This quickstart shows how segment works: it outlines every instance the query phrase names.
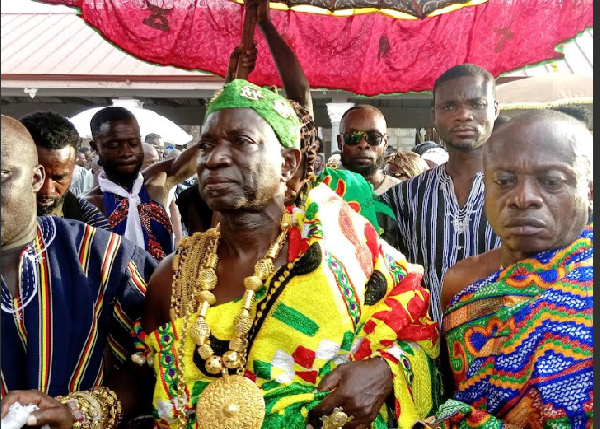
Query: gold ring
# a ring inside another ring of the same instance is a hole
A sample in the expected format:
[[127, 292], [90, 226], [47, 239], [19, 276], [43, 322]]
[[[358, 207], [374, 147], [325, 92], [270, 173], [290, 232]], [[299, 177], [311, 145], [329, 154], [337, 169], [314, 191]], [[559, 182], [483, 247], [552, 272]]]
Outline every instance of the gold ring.
[[354, 418], [353, 416], [349, 416], [344, 412], [342, 407], [335, 408], [330, 416], [326, 416], [321, 418], [323, 425], [322, 429], [342, 429], [344, 425], [351, 422]]

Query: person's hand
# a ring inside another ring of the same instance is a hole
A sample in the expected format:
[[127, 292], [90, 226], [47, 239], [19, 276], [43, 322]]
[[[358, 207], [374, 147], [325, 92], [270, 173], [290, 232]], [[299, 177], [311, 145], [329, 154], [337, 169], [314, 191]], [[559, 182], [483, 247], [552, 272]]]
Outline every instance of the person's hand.
[[320, 417], [330, 415], [336, 407], [342, 407], [346, 414], [353, 417], [352, 421], [344, 425], [344, 429], [367, 429], [376, 418], [381, 408], [393, 390], [393, 375], [386, 361], [381, 358], [375, 358], [362, 361], [356, 361], [341, 365], [322, 380], [318, 387], [318, 391], [333, 391], [309, 414], [309, 423], [314, 427], [321, 427]]
[[249, 0], [248, 6], [257, 6], [257, 15], [256, 22], [259, 27], [265, 25], [272, 24], [270, 13], [269, 0]]
[[250, 74], [253, 71], [256, 65], [257, 55], [257, 44], [254, 40], [251, 48], [242, 53], [242, 50], [240, 46], [236, 46], [230, 55], [230, 56], [226, 81], [227, 82], [234, 80], [241, 60], [242, 62], [242, 66], [248, 69]]
[[27, 422], [27, 426], [40, 427], [47, 424], [53, 429], [71, 429], [73, 425], [73, 417], [70, 409], [53, 398], [39, 391], [31, 390], [29, 391], [12, 391], [1, 401], [1, 415], [3, 419], [8, 412], [11, 405], [17, 402], [23, 405], [36, 405], [39, 409], [31, 414]]

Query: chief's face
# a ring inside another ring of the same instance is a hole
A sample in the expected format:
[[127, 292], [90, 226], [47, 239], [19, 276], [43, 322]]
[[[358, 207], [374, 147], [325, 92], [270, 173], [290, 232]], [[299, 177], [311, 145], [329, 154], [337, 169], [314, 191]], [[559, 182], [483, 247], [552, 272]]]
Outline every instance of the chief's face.
[[290, 179], [296, 171], [297, 165], [291, 171], [284, 158], [281, 146], [273, 130], [268, 123], [251, 109], [225, 109], [212, 114], [207, 118], [200, 141], [200, 150], [197, 163], [197, 170], [201, 195], [212, 210], [223, 212], [231, 210], [248, 209], [260, 210], [276, 198], [283, 198], [286, 181]]
[[494, 96], [492, 82], [488, 82], [479, 76], [469, 76], [457, 78], [443, 83], [436, 90], [432, 115], [435, 126], [447, 146], [460, 150], [471, 150], [481, 147], [488, 139], [492, 132], [494, 123], [499, 113], [498, 104]]
[[586, 225], [590, 211], [592, 195], [592, 185], [574, 152], [564, 128], [567, 123], [546, 120], [515, 126], [507, 125], [490, 138], [488, 149], [495, 148], [485, 155], [485, 200], [488, 219], [495, 232], [501, 237], [503, 245], [517, 251], [532, 253], [565, 247], [577, 238]]

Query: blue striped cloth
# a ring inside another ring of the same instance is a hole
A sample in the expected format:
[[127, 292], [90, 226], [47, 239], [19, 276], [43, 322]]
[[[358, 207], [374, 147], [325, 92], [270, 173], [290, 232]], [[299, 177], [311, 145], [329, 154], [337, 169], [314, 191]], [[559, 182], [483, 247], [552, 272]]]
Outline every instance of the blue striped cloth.
[[[30, 247], [36, 258], [23, 263], [24, 276], [20, 296], [31, 296], [32, 276], [26, 273], [37, 272], [37, 291], [30, 303], [15, 315], [2, 310], [1, 319], [1, 345], [2, 392], [31, 389], [40, 390], [52, 396], [63, 395], [76, 390], [87, 390], [102, 384], [105, 346], [109, 345], [117, 361], [123, 361], [132, 351], [133, 345], [130, 334], [134, 322], [141, 314], [146, 285], [156, 265], [155, 261], [145, 252], [120, 236], [76, 221], [53, 217], [40, 217], [38, 235]], [[8, 290], [2, 280], [2, 303], [5, 307]], [[36, 250], [47, 248], [43, 253]]]
[[440, 298], [444, 277], [448, 269], [463, 259], [480, 254], [500, 246], [500, 240], [489, 225], [484, 210], [484, 190], [483, 173], [477, 174], [474, 178], [467, 202], [464, 207], [459, 206], [455, 193], [452, 178], [446, 173], [445, 164], [428, 171], [391, 189], [382, 198], [393, 210], [398, 218], [393, 231], [385, 231], [396, 239], [390, 241], [395, 243], [410, 262], [422, 265], [425, 270], [424, 283], [431, 293], [431, 317], [441, 323], [442, 313]]

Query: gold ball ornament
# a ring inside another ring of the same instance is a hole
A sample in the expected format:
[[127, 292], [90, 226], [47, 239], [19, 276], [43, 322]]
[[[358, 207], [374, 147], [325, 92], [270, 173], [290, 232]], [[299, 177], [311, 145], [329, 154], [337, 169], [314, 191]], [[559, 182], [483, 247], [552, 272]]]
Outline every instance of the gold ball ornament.
[[225, 353], [222, 358], [223, 363], [227, 368], [232, 369], [239, 368], [241, 365], [240, 355], [235, 351], [230, 350]]
[[208, 373], [216, 375], [221, 373], [223, 368], [222, 362], [220, 357], [212, 355], [206, 362], [205, 367]]
[[262, 279], [266, 279], [275, 271], [275, 267], [271, 259], [266, 258], [257, 262], [255, 266], [255, 275]]
[[253, 322], [250, 317], [245, 311], [245, 314], [241, 314], [235, 317], [234, 322], [234, 328], [237, 333], [244, 335], [246, 335], [250, 330], [252, 328]]
[[247, 340], [237, 337], [235, 337], [230, 340], [229, 346], [230, 350], [240, 353], [244, 352], [246, 349], [248, 344]]
[[208, 360], [210, 357], [214, 355], [214, 351], [213, 350], [209, 344], [205, 344], [201, 346], [198, 349], [199, 354], [203, 360]]
[[210, 327], [204, 319], [199, 317], [195, 321], [190, 330], [190, 335], [195, 344], [200, 346], [203, 345], [206, 340], [210, 335]]
[[217, 284], [218, 280], [217, 276], [214, 269], [203, 269], [198, 273], [198, 277], [196, 282], [200, 289], [205, 290], [211, 290], [215, 288]]
[[203, 290], [196, 295], [197, 299], [200, 303], [205, 302], [206, 302], [211, 306], [215, 304], [216, 300], [216, 299], [215, 295], [211, 292], [207, 290]]
[[244, 279], [244, 285], [246, 289], [247, 290], [251, 290], [254, 292], [259, 292], [263, 287], [263, 281], [257, 276], [251, 276]]

